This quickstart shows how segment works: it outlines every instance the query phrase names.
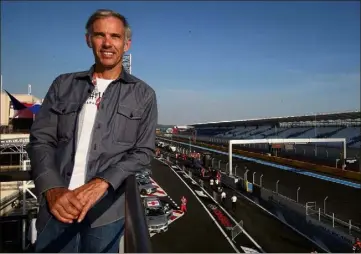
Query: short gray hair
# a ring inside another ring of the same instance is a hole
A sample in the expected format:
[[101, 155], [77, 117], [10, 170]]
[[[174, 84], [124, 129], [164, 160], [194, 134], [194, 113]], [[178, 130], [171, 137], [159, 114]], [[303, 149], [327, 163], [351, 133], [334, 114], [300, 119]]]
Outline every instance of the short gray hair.
[[87, 34], [91, 33], [92, 26], [95, 21], [102, 18], [110, 17], [114, 17], [119, 19], [123, 24], [125, 28], [125, 39], [126, 41], [131, 40], [132, 34], [132, 32], [130, 26], [128, 22], [124, 16], [114, 11], [106, 9], [99, 9], [91, 15], [88, 20], [85, 27], [86, 28], [86, 32]]

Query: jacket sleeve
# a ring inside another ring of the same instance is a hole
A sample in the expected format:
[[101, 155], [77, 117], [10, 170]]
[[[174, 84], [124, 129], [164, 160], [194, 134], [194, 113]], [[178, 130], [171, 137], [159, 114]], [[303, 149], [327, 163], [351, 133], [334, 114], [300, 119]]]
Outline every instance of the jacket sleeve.
[[155, 147], [156, 129], [158, 118], [157, 101], [154, 91], [147, 101], [146, 105], [147, 105], [140, 123], [137, 139], [135, 146], [123, 157], [121, 161], [111, 166], [107, 169], [97, 174], [94, 178], [100, 178], [105, 180], [112, 186], [113, 190], [117, 189], [129, 175], [133, 174], [137, 171], [139, 171], [150, 164], [151, 160], [154, 155]]
[[34, 182], [36, 193], [40, 196], [48, 190], [57, 187], [67, 187], [67, 186], [64, 180], [60, 175], [60, 173], [57, 169], [55, 163], [55, 154], [58, 141], [57, 136], [57, 129], [58, 117], [51, 109], [52, 106], [56, 99], [60, 77], [60, 75], [51, 85], [46, 95], [39, 111], [36, 115], [35, 120], [32, 125], [30, 132], [30, 138], [29, 143], [26, 148], [26, 150], [30, 158], [31, 166], [31, 175]]

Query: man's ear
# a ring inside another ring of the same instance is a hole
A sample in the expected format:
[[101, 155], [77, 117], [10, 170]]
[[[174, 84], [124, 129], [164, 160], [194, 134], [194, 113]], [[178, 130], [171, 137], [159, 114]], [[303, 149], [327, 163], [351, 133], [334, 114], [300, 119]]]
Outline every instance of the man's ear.
[[89, 34], [86, 34], [85, 36], [86, 42], [89, 48], [92, 48], [92, 44], [91, 39]]
[[129, 39], [130, 40], [126, 40], [124, 46], [124, 52], [126, 52], [130, 49], [131, 45], [131, 40]]

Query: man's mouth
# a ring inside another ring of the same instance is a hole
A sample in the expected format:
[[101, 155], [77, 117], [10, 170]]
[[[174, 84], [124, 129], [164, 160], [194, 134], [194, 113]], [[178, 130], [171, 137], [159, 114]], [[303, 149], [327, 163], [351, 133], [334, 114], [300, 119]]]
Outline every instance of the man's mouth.
[[100, 52], [103, 57], [111, 57], [116, 53], [112, 52], [106, 51], [102, 51]]

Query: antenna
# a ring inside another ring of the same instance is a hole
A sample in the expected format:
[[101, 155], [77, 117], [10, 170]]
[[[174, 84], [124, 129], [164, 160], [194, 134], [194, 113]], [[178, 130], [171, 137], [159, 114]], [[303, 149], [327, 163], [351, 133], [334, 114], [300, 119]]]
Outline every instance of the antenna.
[[31, 95], [31, 84], [28, 84], [28, 95]]

